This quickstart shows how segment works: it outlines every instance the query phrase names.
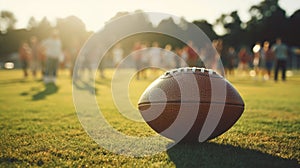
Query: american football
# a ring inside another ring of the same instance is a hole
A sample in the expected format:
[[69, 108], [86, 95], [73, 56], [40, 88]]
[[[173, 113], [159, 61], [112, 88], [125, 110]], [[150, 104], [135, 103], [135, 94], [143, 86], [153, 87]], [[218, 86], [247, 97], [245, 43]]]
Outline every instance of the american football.
[[[172, 140], [184, 142], [203, 142], [216, 137], [225, 132], [233, 126], [243, 113], [244, 109], [244, 102], [237, 90], [229, 82], [216, 72], [210, 69], [191, 67], [185, 67], [168, 71], [153, 82], [143, 93], [138, 103], [138, 107], [147, 124], [158, 133]], [[170, 127], [175, 121], [177, 126], [175, 129], [169, 129]], [[189, 128], [186, 130], [179, 130], [183, 127]], [[201, 138], [201, 134], [209, 134], [204, 137]], [[179, 111], [181, 114], [181, 119], [177, 119], [179, 115]], [[191, 114], [196, 110], [195, 114]], [[164, 131], [168, 129], [170, 131]]]

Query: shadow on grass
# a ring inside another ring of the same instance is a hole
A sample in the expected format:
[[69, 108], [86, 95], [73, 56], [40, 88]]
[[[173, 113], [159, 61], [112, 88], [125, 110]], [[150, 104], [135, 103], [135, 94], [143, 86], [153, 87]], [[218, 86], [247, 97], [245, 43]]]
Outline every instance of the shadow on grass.
[[92, 80], [90, 81], [85, 81], [78, 79], [79, 80], [74, 81], [76, 80], [73, 81], [73, 86], [77, 88], [75, 89], [81, 90], [85, 90], [90, 92], [90, 94], [95, 95], [97, 95], [97, 88], [95, 88], [92, 82]]
[[239, 147], [235, 147], [230, 145], [224, 145], [213, 143], [205, 143], [201, 144], [178, 144], [172, 148], [167, 151], [167, 153], [172, 161], [173, 161], [177, 168], [181, 168], [185, 167], [189, 168], [198, 167], [209, 167], [207, 168], [216, 167], [226, 167], [230, 168], [235, 167], [253, 167], [257, 168], [264, 167], [288, 167], [290, 168], [299, 167], [299, 166], [296, 160], [290, 160], [277, 157], [257, 151], [248, 149], [244, 149]]
[[57, 92], [59, 88], [53, 83], [47, 83], [49, 84], [45, 84], [45, 88], [44, 90], [37, 93], [32, 96], [32, 100], [35, 101], [45, 99], [46, 96], [53, 94]]
[[0, 85], [5, 85], [19, 83], [27, 83], [32, 81], [27, 80], [29, 79], [23, 78], [21, 79], [14, 79], [2, 81], [0, 81]]
[[106, 78], [104, 79], [100, 78], [102, 79], [97, 79], [95, 80], [95, 84], [109, 86], [111, 85], [111, 79]]

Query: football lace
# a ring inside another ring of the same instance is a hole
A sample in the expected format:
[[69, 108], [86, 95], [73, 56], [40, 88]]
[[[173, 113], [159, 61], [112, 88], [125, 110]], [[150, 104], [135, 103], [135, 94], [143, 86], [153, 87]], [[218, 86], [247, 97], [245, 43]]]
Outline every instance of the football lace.
[[218, 74], [216, 72], [211, 69], [202, 68], [196, 67], [182, 67], [184, 68], [173, 69], [166, 72], [165, 73], [164, 75], [166, 76], [168, 75], [172, 75], [172, 76], [178, 73], [183, 73], [181, 72], [188, 73], [197, 73], [195, 72], [208, 73], [210, 75], [214, 74]]

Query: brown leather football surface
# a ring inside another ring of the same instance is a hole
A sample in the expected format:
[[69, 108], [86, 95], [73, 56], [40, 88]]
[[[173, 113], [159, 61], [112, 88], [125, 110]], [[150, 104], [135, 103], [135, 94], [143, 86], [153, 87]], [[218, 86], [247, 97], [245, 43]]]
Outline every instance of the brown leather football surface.
[[[140, 98], [138, 105], [140, 111], [147, 124], [158, 133], [175, 141], [192, 142], [206, 141], [220, 135], [232, 127], [242, 114], [244, 110], [244, 103], [240, 95], [234, 87], [229, 82], [214, 71], [205, 69], [203, 68], [187, 67], [168, 71], [152, 83], [144, 92]], [[199, 139], [202, 130], [204, 134], [210, 134], [203, 140]]]

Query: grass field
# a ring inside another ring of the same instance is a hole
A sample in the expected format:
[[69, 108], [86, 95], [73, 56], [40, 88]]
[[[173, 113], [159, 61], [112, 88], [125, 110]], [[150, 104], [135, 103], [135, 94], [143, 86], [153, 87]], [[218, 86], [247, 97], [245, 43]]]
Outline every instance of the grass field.
[[[15, 70], [0, 70], [0, 167], [23, 167], [32, 166], [55, 167], [290, 167], [299, 167], [300, 159], [300, 75], [297, 71], [287, 82], [255, 81], [248, 77], [230, 77], [229, 79], [241, 94], [244, 99], [246, 106], [245, 112], [237, 123], [228, 131], [217, 138], [202, 144], [179, 144], [164, 152], [152, 156], [140, 157], [131, 157], [115, 154], [102, 148], [89, 137], [82, 127], [77, 117], [72, 98], [72, 84], [67, 72], [60, 73], [56, 86], [46, 86], [40, 81], [31, 78], [23, 79], [21, 71]], [[111, 95], [110, 80], [113, 70], [108, 70], [106, 79], [96, 78], [95, 94], [99, 100], [99, 104], [108, 121], [118, 130], [129, 135], [146, 136], [154, 133], [146, 124], [129, 121], [120, 116], [113, 103]], [[131, 101], [135, 105], [142, 92], [155, 77], [145, 80], [133, 80], [129, 87]]]

